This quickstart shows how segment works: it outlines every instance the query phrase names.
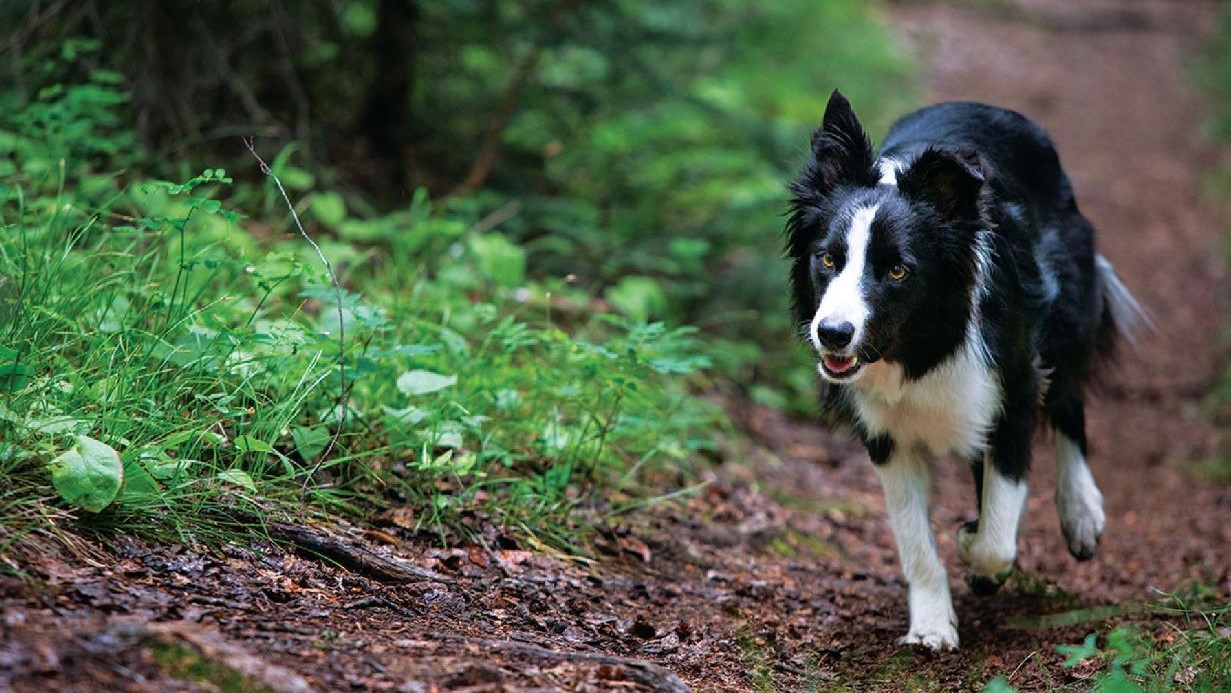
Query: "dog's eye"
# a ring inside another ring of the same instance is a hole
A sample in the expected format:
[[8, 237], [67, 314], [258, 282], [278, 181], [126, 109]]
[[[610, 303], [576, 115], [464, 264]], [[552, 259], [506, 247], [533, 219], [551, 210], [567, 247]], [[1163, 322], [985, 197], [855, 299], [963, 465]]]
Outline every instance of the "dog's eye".
[[823, 252], [819, 257], [820, 262], [825, 268], [830, 269], [834, 268], [835, 264], [832, 254], [829, 252]]
[[888, 276], [892, 281], [899, 282], [903, 280], [908, 273], [908, 269], [903, 263], [896, 263], [888, 270]]

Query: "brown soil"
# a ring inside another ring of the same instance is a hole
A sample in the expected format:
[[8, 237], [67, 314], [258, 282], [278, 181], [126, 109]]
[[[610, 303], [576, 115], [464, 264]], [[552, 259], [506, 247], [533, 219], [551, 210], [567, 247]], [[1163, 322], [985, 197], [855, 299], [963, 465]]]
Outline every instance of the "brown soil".
[[120, 540], [69, 556], [60, 548], [20, 561], [39, 580], [0, 579], [0, 689], [34, 690], [345, 690], [826, 690], [977, 689], [998, 674], [1025, 691], [1081, 685], [1090, 668], [1064, 669], [1055, 648], [1123, 619], [1149, 627], [1160, 618], [1133, 608], [1200, 584], [1224, 602], [1231, 594], [1231, 489], [1201, 479], [1200, 465], [1216, 453], [1219, 433], [1202, 414], [1200, 399], [1218, 369], [1219, 292], [1227, 297], [1217, 246], [1220, 223], [1199, 195], [1203, 175], [1217, 160], [1198, 135], [1201, 116], [1184, 76], [1185, 63], [1212, 26], [1218, 3], [1211, 0], [1004, 1], [892, 5], [890, 21], [930, 62], [926, 75], [931, 99], [975, 98], [1022, 110], [1043, 122], [1055, 136], [1085, 211], [1102, 231], [1101, 245], [1158, 323], [1090, 411], [1093, 464], [1107, 502], [1108, 529], [1097, 559], [1079, 565], [1065, 552], [1051, 500], [1054, 475], [1050, 446], [1040, 439], [1019, 563], [1020, 573], [994, 598], [975, 598], [961, 583], [953, 532], [974, 506], [966, 466], [956, 462], [938, 467], [934, 526], [954, 583], [963, 649], [935, 655], [893, 644], [906, 628], [905, 594], [880, 493], [865, 454], [850, 441], [758, 409], [741, 409], [735, 416], [774, 452], [714, 468], [710, 485], [684, 507], [661, 506], [642, 513], [602, 541], [607, 553], [595, 563], [536, 553], [492, 533], [484, 545], [442, 550], [391, 525], [297, 538], [350, 560], [351, 571], [261, 544], [213, 553]]

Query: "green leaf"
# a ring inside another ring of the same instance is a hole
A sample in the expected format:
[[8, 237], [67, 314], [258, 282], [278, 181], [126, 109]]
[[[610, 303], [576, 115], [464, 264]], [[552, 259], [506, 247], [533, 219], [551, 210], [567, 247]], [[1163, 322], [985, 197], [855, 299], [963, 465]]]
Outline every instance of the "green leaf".
[[435, 445], [438, 447], [447, 447], [455, 450], [460, 449], [463, 445], [463, 427], [461, 423], [456, 421], [445, 421], [440, 423], [436, 430], [436, 436]]
[[422, 422], [429, 416], [429, 412], [423, 409], [413, 406], [401, 409], [394, 408], [382, 405], [381, 410], [392, 423], [408, 425], [414, 426]]
[[220, 481], [242, 487], [246, 490], [255, 493], [257, 489], [254, 481], [248, 473], [240, 469], [234, 468], [217, 473], [217, 479]]
[[34, 373], [34, 367], [14, 362], [7, 362], [0, 360], [0, 391], [9, 392], [17, 392], [24, 388]]
[[121, 84], [124, 79], [123, 74], [110, 70], [96, 69], [90, 71], [90, 79], [95, 82], [102, 84], [115, 85]]
[[526, 251], [511, 242], [501, 234], [490, 233], [485, 235], [473, 237], [470, 241], [470, 249], [474, 256], [480, 273], [498, 286], [514, 289], [524, 281], [526, 262]]
[[336, 227], [346, 218], [347, 210], [344, 199], [340, 193], [329, 191], [314, 193], [312, 197], [311, 210], [316, 219], [329, 226]]
[[1100, 652], [1096, 645], [1097, 637], [1096, 633], [1091, 633], [1085, 639], [1081, 645], [1074, 646], [1070, 645], [1060, 645], [1056, 648], [1059, 653], [1068, 655], [1062, 665], [1067, 668], [1072, 668], [1087, 659], [1097, 656]]
[[92, 425], [90, 421], [62, 414], [57, 411], [35, 413], [31, 412], [26, 418], [25, 425], [32, 431], [49, 435], [53, 435], [83, 431], [88, 431]]
[[291, 431], [292, 437], [296, 450], [302, 459], [307, 460], [313, 459], [322, 453], [330, 441], [330, 433], [322, 427], [293, 427]]
[[998, 676], [993, 679], [983, 688], [982, 693], [1016, 693], [1017, 689], [1008, 683], [1004, 676]]
[[173, 458], [161, 453], [147, 453], [142, 456], [141, 461], [145, 468], [154, 479], [165, 481], [171, 480], [183, 472], [186, 466], [195, 461], [178, 458]]
[[412, 370], [401, 375], [397, 381], [397, 386], [400, 392], [407, 395], [420, 395], [432, 393], [455, 385], [458, 379], [455, 375], [447, 376], [424, 370]]
[[654, 279], [646, 276], [625, 276], [616, 285], [604, 291], [604, 296], [611, 306], [634, 322], [643, 322], [651, 318], [660, 316], [667, 310], [669, 303], [665, 293]]
[[147, 504], [157, 499], [161, 494], [161, 489], [150, 471], [146, 469], [140, 461], [136, 460], [123, 462], [124, 477], [118, 499], [121, 504]]
[[1140, 685], [1130, 679], [1125, 671], [1119, 668], [1114, 668], [1099, 680], [1095, 689], [1098, 693], [1140, 693], [1143, 689]]
[[252, 437], [248, 435], [241, 435], [235, 438], [233, 442], [237, 450], [243, 453], [251, 452], [262, 453], [274, 453], [275, 451], [272, 445], [264, 441]]
[[96, 513], [106, 508], [116, 499], [124, 479], [124, 467], [117, 452], [107, 444], [83, 435], [79, 435], [75, 446], [48, 463], [53, 485], [65, 501], [86, 511]]

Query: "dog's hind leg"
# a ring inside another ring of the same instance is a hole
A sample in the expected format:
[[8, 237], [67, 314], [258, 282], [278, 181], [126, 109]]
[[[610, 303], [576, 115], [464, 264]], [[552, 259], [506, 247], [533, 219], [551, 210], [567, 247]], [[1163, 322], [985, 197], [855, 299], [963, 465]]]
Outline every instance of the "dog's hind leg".
[[1069, 393], [1052, 393], [1047, 404], [1054, 432], [1058, 470], [1055, 500], [1062, 530], [1069, 552], [1079, 560], [1088, 560], [1095, 555], [1105, 524], [1102, 495], [1097, 486], [1087, 460], [1083, 404], [1079, 394]]
[[896, 451], [876, 465], [908, 589], [910, 624], [908, 633], [898, 640], [900, 644], [919, 644], [934, 650], [952, 650], [958, 647], [957, 620], [952, 605], [947, 575], [937, 553], [929, 519], [930, 474], [927, 461], [911, 451]]

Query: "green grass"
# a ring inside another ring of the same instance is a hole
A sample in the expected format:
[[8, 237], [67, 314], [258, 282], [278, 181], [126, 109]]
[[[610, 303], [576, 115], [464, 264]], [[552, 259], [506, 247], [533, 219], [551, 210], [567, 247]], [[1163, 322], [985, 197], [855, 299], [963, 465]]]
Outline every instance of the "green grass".
[[[1194, 607], [1178, 596], [1172, 595], [1168, 604], [1146, 610], [1157, 617], [1148, 621], [1136, 619], [1106, 630], [1092, 632], [1080, 643], [1058, 646], [1057, 651], [1065, 657], [1061, 669], [1081, 669], [1084, 690], [1124, 693], [1179, 691], [1213, 692], [1231, 690], [1231, 605], [1216, 607]], [[1002, 676], [997, 676], [984, 686], [984, 692], [1002, 693], [1017, 690]]]
[[[182, 183], [149, 180], [123, 185], [122, 177], [93, 174], [88, 163], [113, 135], [83, 126], [123, 98], [78, 100], [76, 89], [108, 92], [106, 80], [47, 94], [41, 107], [56, 117], [0, 121], [0, 135], [16, 146], [0, 191], [0, 318], [0, 509], [0, 549], [61, 511], [70, 510], [86, 526], [182, 540], [232, 536], [245, 517], [306, 512], [360, 514], [391, 505], [412, 506], [421, 529], [466, 532], [484, 523], [506, 526], [560, 547], [585, 542], [589, 524], [647, 500], [646, 481], [665, 489], [683, 485], [688, 459], [711, 443], [722, 416], [691, 394], [692, 381], [708, 364], [692, 331], [591, 312], [586, 296], [526, 278], [523, 250], [484, 224], [472, 203], [436, 208], [421, 194], [407, 212], [359, 220], [328, 193], [305, 197], [303, 211], [313, 228], [337, 228], [325, 249], [342, 270], [340, 295], [310, 249], [297, 238], [259, 243], [245, 218], [228, 207], [259, 202], [263, 193], [213, 168]], [[96, 477], [83, 468], [52, 474], [52, 461], [81, 444], [81, 435], [100, 442]], [[73, 488], [104, 493], [102, 504], [83, 503]], [[288, 157], [278, 157], [274, 170], [294, 177]]]
[[[560, 543], [570, 534], [569, 510], [587, 502], [618, 510], [618, 494], [635, 490], [645, 475], [709, 445], [703, 431], [719, 419], [687, 393], [684, 378], [704, 367], [689, 331], [595, 316], [567, 334], [554, 323], [544, 298], [517, 305], [483, 285], [482, 261], [465, 252], [458, 257], [459, 287], [426, 273], [399, 290], [375, 283], [345, 293], [347, 414], [338, 449], [325, 461], [317, 459], [340, 424], [337, 313], [320, 274], [288, 253], [245, 250], [244, 233], [222, 209], [158, 191], [126, 195], [129, 203], [142, 205], [141, 226], [109, 224], [109, 213], [36, 215], [17, 207], [5, 226], [12, 242], [0, 247], [0, 271], [20, 289], [17, 310], [1, 331], [10, 370], [0, 411], [0, 471], [30, 498], [48, 495], [46, 461], [68, 447], [74, 435], [89, 435], [119, 451], [125, 481], [114, 505], [91, 520], [132, 529], [200, 528], [202, 518], [222, 514], [224, 506], [307, 502], [323, 510], [345, 509], [359, 498], [413, 504], [427, 527], [446, 527], [481, 509], [494, 522], [552, 532]], [[220, 175], [196, 180], [219, 195]]]

